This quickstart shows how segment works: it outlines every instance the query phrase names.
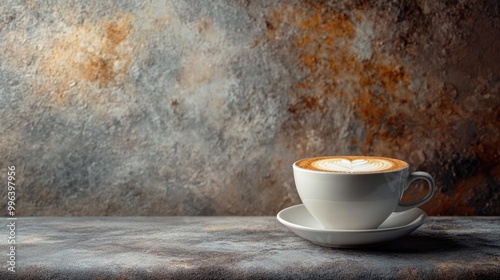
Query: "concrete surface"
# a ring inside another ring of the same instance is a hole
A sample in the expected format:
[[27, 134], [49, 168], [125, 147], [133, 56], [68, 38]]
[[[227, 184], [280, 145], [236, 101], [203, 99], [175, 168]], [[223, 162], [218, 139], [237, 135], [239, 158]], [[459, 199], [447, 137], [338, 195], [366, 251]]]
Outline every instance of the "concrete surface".
[[[479, 0], [467, 1], [247, 1], [243, 0], [199, 1], [112, 1], [61, 1], [7, 0], [0, 3], [0, 182], [6, 182], [8, 166], [16, 165], [18, 188], [17, 214], [23, 216], [106, 215], [273, 215], [283, 208], [300, 202], [291, 175], [291, 164], [300, 158], [333, 154], [366, 154], [400, 158], [409, 162], [413, 168], [429, 172], [436, 178], [438, 190], [433, 200], [423, 207], [430, 215], [500, 215], [500, 84], [499, 71], [500, 5], [498, 1]], [[425, 192], [424, 185], [418, 185], [407, 194], [411, 200]], [[6, 197], [6, 188], [0, 188], [0, 197]], [[6, 199], [0, 199], [0, 208], [5, 208]]]
[[[381, 246], [367, 249], [335, 249], [318, 246], [297, 236], [279, 223], [274, 217], [32, 217], [16, 220], [16, 273], [7, 270], [7, 230], [0, 231], [5, 237], [1, 244], [0, 258], [3, 264], [0, 273], [0, 279], [234, 279], [292, 279], [500, 279], [500, 217], [430, 217], [426, 223], [409, 235]], [[3, 226], [8, 222], [3, 218]]]

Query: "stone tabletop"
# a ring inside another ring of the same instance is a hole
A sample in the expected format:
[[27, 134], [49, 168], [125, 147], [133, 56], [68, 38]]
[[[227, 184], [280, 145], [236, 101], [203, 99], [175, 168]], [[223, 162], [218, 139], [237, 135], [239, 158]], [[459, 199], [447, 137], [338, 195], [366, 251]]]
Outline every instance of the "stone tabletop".
[[360, 249], [335, 249], [318, 246], [297, 236], [278, 222], [275, 217], [230, 217], [26, 217], [15, 219], [15, 273], [8, 270], [12, 244], [8, 244], [9, 236], [13, 234], [8, 228], [13, 220], [4, 219], [1, 246], [2, 269], [0, 273], [0, 279], [154, 279], [258, 278], [284, 279], [288, 278], [383, 279], [500, 279], [500, 217], [429, 217], [426, 223], [408, 236], [376, 247]]

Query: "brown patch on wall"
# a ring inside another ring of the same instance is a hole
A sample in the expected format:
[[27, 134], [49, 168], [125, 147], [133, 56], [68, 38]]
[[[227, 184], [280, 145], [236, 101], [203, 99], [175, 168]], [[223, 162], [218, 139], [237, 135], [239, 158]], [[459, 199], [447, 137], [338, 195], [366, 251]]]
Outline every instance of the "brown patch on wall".
[[[104, 21], [102, 25], [103, 44], [99, 46], [101, 49], [94, 52], [91, 50], [84, 50], [88, 56], [88, 58], [81, 67], [82, 75], [85, 78], [90, 81], [97, 82], [104, 85], [115, 79], [117, 75], [127, 69], [130, 62], [130, 57], [122, 58], [117, 50], [120, 43], [122, 43], [126, 37], [130, 32], [130, 15], [120, 22]], [[117, 62], [121, 64], [116, 67]]]
[[[111, 102], [113, 98], [96, 94], [96, 89], [114, 85], [122, 82], [126, 75], [132, 60], [131, 49], [127, 38], [132, 32], [131, 22], [133, 17], [129, 14], [120, 14], [112, 19], [107, 19], [82, 25], [77, 24], [66, 27], [65, 32], [59, 35], [51, 30], [39, 30], [46, 34], [46, 40], [42, 42], [31, 42], [25, 38], [23, 43], [19, 45], [19, 39], [13, 38], [20, 33], [13, 34], [8, 48], [12, 54], [9, 58], [9, 62], [17, 66], [23, 66], [33, 64], [37, 70], [37, 77], [35, 86], [35, 92], [42, 99], [46, 100], [48, 95], [51, 102], [57, 104], [68, 103], [75, 98], [81, 98], [93, 103]], [[77, 94], [73, 89], [79, 89]]]
[[351, 14], [340, 13], [323, 5], [312, 4], [306, 9], [286, 6], [279, 10], [271, 11], [266, 23], [268, 27], [266, 37], [273, 40], [279, 39], [283, 33], [281, 29], [293, 27], [295, 34], [292, 38], [293, 47], [299, 62], [308, 77], [295, 86], [295, 92], [291, 92], [291, 99], [288, 111], [294, 115], [303, 117], [308, 114], [320, 110], [325, 112], [332, 103], [334, 98], [343, 100], [346, 106], [354, 105], [354, 113], [365, 129], [364, 139], [355, 139], [356, 144], [362, 144], [360, 150], [367, 154], [374, 152], [372, 146], [374, 141], [390, 138], [395, 139], [404, 133], [402, 122], [402, 112], [393, 110], [392, 106], [395, 102], [405, 107], [414, 93], [408, 89], [410, 77], [403, 67], [392, 58], [380, 53], [375, 53], [368, 59], [358, 59], [354, 45], [357, 35], [356, 26], [364, 20], [361, 14], [355, 12]]
[[[56, 39], [50, 47], [49, 56], [38, 62], [43, 72], [47, 74], [50, 79], [56, 80], [59, 87], [55, 100], [61, 102], [65, 97], [63, 92], [75, 83], [90, 82], [98, 87], [106, 86], [111, 83], [116, 82], [125, 75], [131, 62], [131, 54], [124, 42], [131, 31], [131, 15], [119, 15], [116, 20], [104, 20], [94, 25], [77, 26], [73, 32], [65, 34], [62, 38]], [[103, 99], [96, 96], [98, 100]]]
[[298, 100], [294, 100], [288, 107], [288, 111], [293, 114], [297, 114], [298, 112], [302, 112], [310, 110], [311, 111], [315, 111], [324, 109], [325, 105], [323, 101], [319, 98], [321, 97], [311, 96], [300, 96], [302, 97], [297, 97]]

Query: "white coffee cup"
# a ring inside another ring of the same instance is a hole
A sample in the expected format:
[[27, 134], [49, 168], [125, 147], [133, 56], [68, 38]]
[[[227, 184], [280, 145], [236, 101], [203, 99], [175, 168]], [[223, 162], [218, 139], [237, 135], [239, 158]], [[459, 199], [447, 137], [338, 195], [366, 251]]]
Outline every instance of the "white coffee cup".
[[[294, 179], [298, 193], [303, 203], [312, 216], [325, 228], [332, 229], [346, 229], [350, 230], [375, 229], [380, 225], [394, 212], [401, 212], [421, 205], [430, 200], [435, 190], [434, 179], [426, 172], [409, 172], [409, 166], [406, 162], [396, 159], [382, 157], [360, 156], [330, 156], [312, 158], [299, 160], [293, 164]], [[413, 181], [418, 179], [424, 179], [429, 185], [428, 193], [422, 198], [410, 203], [404, 204], [400, 201], [404, 192]]]

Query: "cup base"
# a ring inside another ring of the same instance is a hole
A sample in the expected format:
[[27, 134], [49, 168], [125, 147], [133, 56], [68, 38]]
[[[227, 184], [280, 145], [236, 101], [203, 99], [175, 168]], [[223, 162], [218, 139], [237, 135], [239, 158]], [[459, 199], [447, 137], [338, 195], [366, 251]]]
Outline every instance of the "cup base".
[[391, 200], [368, 201], [356, 202], [330, 201], [314, 199], [305, 199], [303, 202], [308, 212], [326, 229], [358, 230], [369, 229], [376, 229], [390, 216], [397, 204], [397, 201]]

